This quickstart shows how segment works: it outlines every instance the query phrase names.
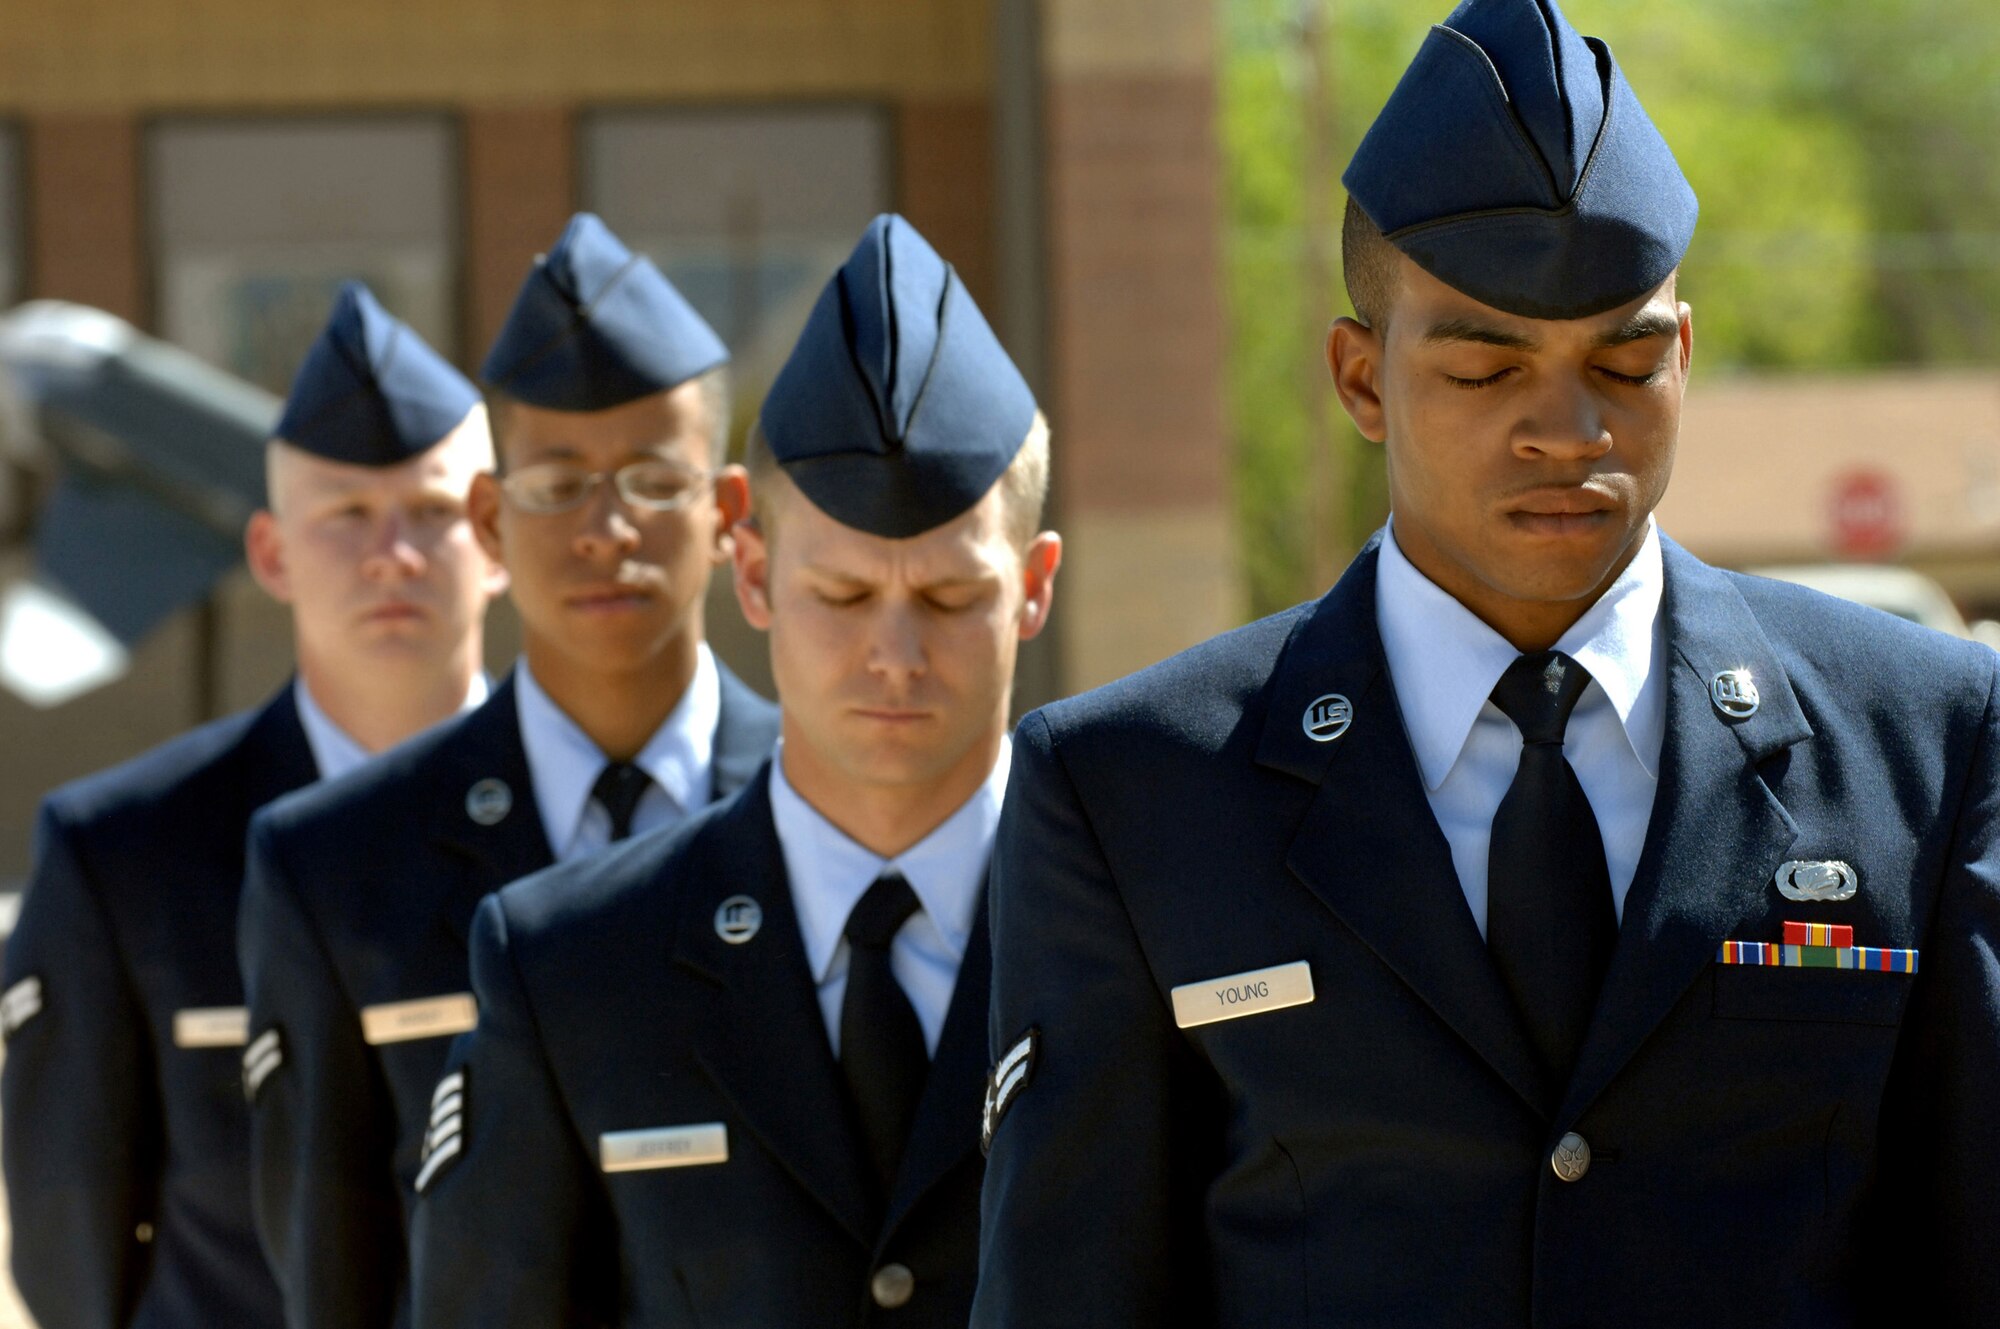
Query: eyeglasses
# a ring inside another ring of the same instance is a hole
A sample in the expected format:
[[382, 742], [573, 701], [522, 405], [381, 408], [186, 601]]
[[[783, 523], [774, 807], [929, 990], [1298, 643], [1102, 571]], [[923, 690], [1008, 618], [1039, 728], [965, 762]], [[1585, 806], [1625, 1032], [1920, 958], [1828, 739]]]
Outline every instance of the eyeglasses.
[[630, 505], [654, 511], [667, 511], [684, 507], [702, 492], [713, 473], [668, 460], [650, 459], [631, 462], [611, 472], [592, 472], [569, 462], [545, 462], [525, 466], [509, 473], [499, 482], [508, 499], [521, 511], [536, 515], [548, 515], [573, 510], [586, 502], [599, 483], [610, 480], [621, 498]]

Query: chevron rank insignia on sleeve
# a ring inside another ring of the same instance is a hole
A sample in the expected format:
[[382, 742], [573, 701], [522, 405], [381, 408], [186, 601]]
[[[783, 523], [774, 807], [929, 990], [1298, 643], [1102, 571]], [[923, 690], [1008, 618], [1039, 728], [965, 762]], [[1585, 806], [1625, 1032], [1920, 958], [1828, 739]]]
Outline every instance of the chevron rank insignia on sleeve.
[[243, 1082], [246, 1099], [254, 1104], [263, 1084], [284, 1062], [283, 1042], [280, 1030], [273, 1026], [248, 1043], [243, 1054]]
[[467, 1071], [462, 1067], [442, 1078], [433, 1093], [429, 1128], [425, 1137], [420, 1168], [413, 1187], [418, 1194], [424, 1194], [441, 1174], [462, 1154], [468, 1106]]
[[1006, 1113], [1026, 1086], [1035, 1068], [1039, 1041], [1038, 1029], [1030, 1028], [998, 1061], [988, 1079], [985, 1095], [981, 1139], [982, 1152], [989, 1152], [995, 1131]]
[[20, 980], [0, 994], [0, 1037], [10, 1040], [23, 1026], [43, 1009], [43, 986], [40, 976], [29, 976]]

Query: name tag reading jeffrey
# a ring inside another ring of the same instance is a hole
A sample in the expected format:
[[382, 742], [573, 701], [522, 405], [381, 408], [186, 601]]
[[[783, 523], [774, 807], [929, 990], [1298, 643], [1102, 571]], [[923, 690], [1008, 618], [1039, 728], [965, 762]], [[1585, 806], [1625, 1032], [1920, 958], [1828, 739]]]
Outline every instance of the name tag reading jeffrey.
[[361, 1011], [364, 1038], [371, 1046], [456, 1034], [475, 1029], [477, 1022], [477, 1007], [472, 993], [455, 993], [428, 998], [366, 1006]]
[[1314, 1001], [1314, 991], [1308, 962], [1302, 961], [1173, 987], [1171, 995], [1177, 1027], [1186, 1028], [1278, 1010]]
[[244, 1007], [218, 1007], [214, 1008], [186, 1008], [176, 1011], [173, 1018], [173, 1038], [176, 1048], [191, 1049], [239, 1047], [248, 1043], [248, 1013]]
[[727, 1131], [725, 1123], [713, 1122], [691, 1125], [604, 1133], [600, 1137], [600, 1159], [602, 1170], [609, 1173], [726, 1163], [728, 1156]]

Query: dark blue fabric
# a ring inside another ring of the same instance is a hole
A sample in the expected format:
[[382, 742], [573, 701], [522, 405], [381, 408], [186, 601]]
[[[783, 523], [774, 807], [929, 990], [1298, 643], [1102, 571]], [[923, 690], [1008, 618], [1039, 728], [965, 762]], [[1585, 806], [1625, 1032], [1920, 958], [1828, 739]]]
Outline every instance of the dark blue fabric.
[[[466, 1072], [465, 1148], [417, 1202], [413, 1269], [417, 1329], [615, 1324], [630, 1329], [695, 1329], [699, 1326], [898, 1326], [963, 1329], [975, 1279], [981, 1161], [978, 1145], [990, 955], [983, 918], [971, 934], [934, 1059], [885, 1208], [851, 1117], [800, 935], [763, 772], [732, 798], [666, 836], [640, 837], [584, 865], [566, 864], [509, 887], [482, 903], [472, 931], [472, 968], [481, 1026], [452, 1049], [451, 1067]], [[719, 1122], [726, 1132], [726, 1162], [606, 1175], [596, 1152], [603, 1133]], [[761, 905], [761, 928], [740, 945], [723, 940], [714, 926], [719, 906], [741, 894]], [[877, 1309], [868, 1292], [872, 1274], [890, 1262], [905, 1265], [915, 1278], [912, 1299], [896, 1310]]]
[[578, 412], [604, 410], [671, 388], [726, 364], [730, 357], [720, 338], [650, 260], [629, 250], [594, 213], [577, 213], [553, 248], [533, 266], [480, 372], [484, 384], [512, 398], [545, 409]]
[[313, 760], [289, 687], [265, 707], [216, 722], [49, 796], [40, 815], [35, 869], [5, 955], [4, 986], [40, 979], [44, 1008], [9, 1037], [1, 1080], [6, 1188], [13, 1230], [12, 1268], [23, 1299], [42, 1329], [200, 1329], [280, 1327], [279, 1297], [252, 1226], [248, 1120], [239, 1075], [240, 1047], [178, 1047], [173, 1034], [176, 1011], [243, 1004], [234, 940], [246, 827], [257, 806], [316, 778]]
[[[986, 1177], [976, 1329], [1050, 1324], [1687, 1326], [1989, 1323], [2000, 1292], [1991, 1236], [2000, 1220], [2000, 1033], [2000, 888], [2000, 658], [1988, 649], [1791, 586], [1712, 569], [1667, 541], [1663, 606], [1666, 727], [1652, 819], [1608, 974], [1573, 1072], [1558, 1081], [1542, 1070], [1471, 915], [1409, 744], [1376, 629], [1373, 547], [1322, 600], [1222, 637], [1131, 678], [1034, 712], [1020, 726], [991, 878], [994, 1049], [1038, 1030], [1035, 1070], [995, 1130]], [[1788, 918], [1852, 925], [1859, 944], [1921, 951], [1918, 975], [1717, 965], [1724, 939], [1776, 941]], [[1297, 961], [1310, 965], [1311, 1002], [1192, 1028], [1176, 1025], [1170, 990]], [[1793, 905], [1773, 888], [1776, 869], [1790, 859], [1843, 859], [1859, 871], [1860, 892], [1842, 904]], [[1708, 697], [1715, 673], [1750, 669], [1762, 703], [1749, 719], [1724, 717]], [[1323, 744], [1303, 732], [1306, 708], [1329, 692], [1353, 703], [1349, 729]], [[1590, 1142], [1594, 1163], [1574, 1184], [1555, 1177], [1550, 1152], [1569, 1130]]]
[[[446, 1036], [372, 1045], [362, 1038], [362, 1008], [469, 991], [467, 937], [474, 910], [486, 893], [551, 862], [520, 737], [514, 684], [510, 678], [478, 710], [369, 763], [359, 771], [276, 803], [252, 822], [238, 939], [253, 1037], [277, 1028], [286, 1061], [262, 1083], [251, 1110], [256, 1222], [284, 1293], [289, 1329], [378, 1329], [409, 1324], [406, 1240], [409, 1207], [434, 1086], [450, 1043]], [[738, 788], [757, 770], [777, 739], [776, 710], [725, 669], [711, 775], [718, 798]], [[467, 796], [477, 783], [498, 779], [510, 789], [511, 807], [488, 825], [470, 816]]]
[[376, 467], [397, 464], [428, 450], [459, 425], [479, 400], [476, 388], [407, 325], [387, 312], [363, 284], [351, 281], [342, 285], [326, 326], [307, 352], [275, 429], [275, 436], [302, 450], [333, 461]]
[[905, 219], [887, 214], [872, 220], [849, 258], [822, 291], [802, 335], [762, 403], [761, 430], [785, 473], [818, 508], [848, 526], [889, 538], [907, 538], [950, 521], [978, 502], [1010, 464], [1028, 435], [1036, 408], [1033, 395], [955, 272]]
[[1357, 203], [1398, 248], [1444, 283], [1498, 309], [1533, 318], [1575, 319], [1612, 309], [1652, 289], [1678, 265], [1692, 239], [1699, 207], [1692, 189], [1603, 42], [1578, 36], [1553, 0], [1467, 0], [1441, 25], [1434, 27], [1358, 149], [1342, 180]]

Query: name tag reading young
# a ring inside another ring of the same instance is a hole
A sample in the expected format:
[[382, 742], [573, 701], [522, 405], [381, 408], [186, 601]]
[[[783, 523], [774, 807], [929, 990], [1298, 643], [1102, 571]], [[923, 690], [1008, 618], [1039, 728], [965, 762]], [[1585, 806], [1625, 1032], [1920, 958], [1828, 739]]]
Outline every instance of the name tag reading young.
[[457, 1034], [475, 1029], [477, 1022], [477, 1006], [470, 992], [367, 1006], [361, 1010], [364, 1038], [371, 1046]]
[[1309, 963], [1302, 961], [1173, 987], [1171, 995], [1177, 1026], [1186, 1028], [1268, 1012], [1313, 1002], [1314, 994]]
[[603, 1171], [609, 1173], [724, 1163], [728, 1158], [727, 1132], [725, 1123], [713, 1122], [692, 1125], [602, 1133], [600, 1137], [600, 1162]]
[[175, 1012], [173, 1019], [173, 1037], [176, 1048], [191, 1049], [241, 1047], [248, 1043], [248, 1011], [242, 1007], [218, 1007], [214, 1008], [185, 1008]]

